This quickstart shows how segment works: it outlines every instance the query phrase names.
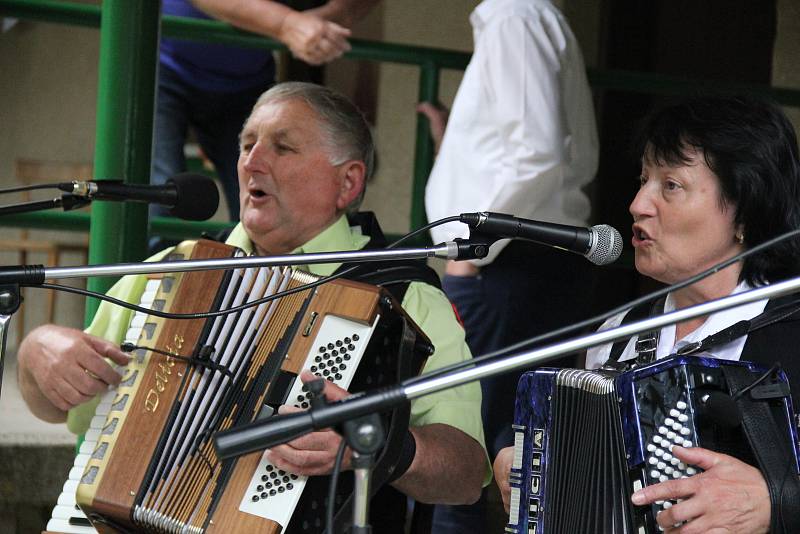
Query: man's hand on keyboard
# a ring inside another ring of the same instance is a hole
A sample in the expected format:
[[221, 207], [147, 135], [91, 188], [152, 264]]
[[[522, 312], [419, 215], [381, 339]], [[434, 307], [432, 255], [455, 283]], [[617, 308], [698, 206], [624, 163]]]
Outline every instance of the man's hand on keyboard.
[[118, 384], [122, 376], [107, 362], [106, 358], [120, 365], [126, 365], [130, 358], [115, 345], [105, 340], [85, 333], [80, 330], [53, 325], [46, 325], [33, 330], [21, 344], [18, 355], [19, 367], [18, 377], [22, 393], [35, 415], [52, 422], [64, 422], [68, 410], [89, 400], [112, 385]]

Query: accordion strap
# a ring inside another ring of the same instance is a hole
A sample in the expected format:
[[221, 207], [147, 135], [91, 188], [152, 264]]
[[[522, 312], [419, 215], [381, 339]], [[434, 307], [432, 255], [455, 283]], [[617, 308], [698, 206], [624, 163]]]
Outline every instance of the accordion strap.
[[793, 300], [784, 304], [766, 310], [757, 316], [749, 320], [742, 320], [714, 334], [708, 336], [701, 341], [689, 344], [678, 350], [676, 354], [683, 355], [707, 351], [711, 348], [731, 342], [735, 339], [770, 325], [781, 321], [800, 311], [800, 301]]
[[[783, 320], [800, 311], [800, 300], [793, 300], [766, 310], [752, 319], [740, 321], [699, 341], [685, 345], [675, 352], [680, 355], [686, 355], [708, 351], [714, 347], [728, 343], [735, 339]], [[654, 361], [658, 342], [658, 335], [653, 336], [654, 332], [647, 332], [640, 335], [636, 343], [637, 365]], [[662, 312], [665, 299], [661, 298], [655, 302], [649, 311], [645, 305], [631, 309], [625, 317], [627, 323], [634, 322]], [[606, 365], [614, 368], [627, 367], [618, 361], [627, 345], [626, 339], [613, 344], [608, 361]], [[652, 353], [653, 359], [649, 359]]]
[[[636, 364], [655, 362], [660, 333], [659, 329], [642, 333], [638, 336], [635, 347], [637, 355]], [[666, 297], [654, 301], [652, 305], [648, 306], [645, 304], [630, 309], [624, 318], [625, 323], [630, 323], [660, 314], [663, 310]], [[623, 371], [628, 367], [629, 363], [624, 363], [619, 361], [628, 343], [628, 340], [621, 340], [613, 344], [607, 361], [602, 367]]]
[[[758, 462], [760, 470], [765, 479], [770, 494], [771, 508], [771, 516], [770, 533], [775, 534], [785, 534], [800, 532], [800, 481], [797, 476], [795, 460], [784, 433], [780, 432], [779, 427], [767, 402], [754, 400], [748, 395], [743, 395], [735, 401], [742, 415], [742, 425], [749, 444]], [[722, 370], [732, 392], [741, 390], [751, 384], [753, 380], [751, 372], [744, 367], [732, 366], [723, 366]]]

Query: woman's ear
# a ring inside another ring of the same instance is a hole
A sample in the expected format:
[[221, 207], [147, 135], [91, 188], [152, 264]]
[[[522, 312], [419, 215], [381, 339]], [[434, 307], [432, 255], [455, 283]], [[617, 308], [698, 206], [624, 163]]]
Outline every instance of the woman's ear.
[[742, 244], [744, 243], [745, 237], [744, 228], [743, 224], [738, 224], [740, 225], [736, 225], [736, 228], [734, 238], [737, 243]]

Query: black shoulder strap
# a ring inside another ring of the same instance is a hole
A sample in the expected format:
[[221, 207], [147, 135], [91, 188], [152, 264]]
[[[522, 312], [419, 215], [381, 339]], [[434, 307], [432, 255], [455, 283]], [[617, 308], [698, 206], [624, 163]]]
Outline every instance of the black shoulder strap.
[[225, 243], [235, 227], [236, 226], [230, 226], [214, 232], [201, 232], [201, 238], [210, 240], [215, 241], [221, 243]]
[[[380, 286], [386, 288], [398, 302], [402, 302], [409, 284], [416, 281], [425, 283], [441, 289], [441, 283], [438, 275], [434, 270], [427, 266], [424, 260], [399, 260], [395, 261], [371, 262], [358, 265], [353, 273], [348, 274], [347, 278], [353, 280]], [[364, 249], [376, 249], [385, 248], [387, 244], [386, 240], [377, 220], [372, 212], [359, 212], [348, 215], [348, 221], [352, 226], [359, 225], [363, 233], [371, 238]], [[352, 264], [343, 264], [336, 273], [353, 266]]]
[[[629, 324], [649, 317], [658, 314], [663, 310], [665, 298], [661, 298], [650, 304], [646, 302], [632, 308], [626, 313], [620, 324]], [[655, 359], [658, 343], [659, 331], [652, 331], [639, 334], [637, 341], [637, 354], [643, 354], [648, 359]], [[609, 357], [604, 366], [620, 370], [627, 366], [618, 361], [628, 343], [627, 338], [613, 343]]]
[[[759, 469], [764, 476], [770, 494], [771, 508], [771, 521], [770, 532], [774, 534], [786, 534], [799, 531], [800, 525], [800, 482], [796, 473], [794, 452], [790, 441], [786, 439], [766, 402], [751, 400], [746, 394], [735, 400], [742, 416], [742, 425], [749, 444], [757, 460]], [[751, 385], [753, 381], [751, 373], [745, 368], [737, 366], [723, 366], [723, 371], [731, 391], [738, 391]]]
[[785, 320], [800, 311], [800, 300], [792, 299], [786, 302], [781, 302], [774, 305], [770, 302], [762, 313], [749, 320], [743, 320], [736, 323], [699, 341], [686, 346], [678, 350], [678, 354], [689, 354], [707, 351], [714, 347], [728, 343], [739, 337], [755, 332], [763, 328]]

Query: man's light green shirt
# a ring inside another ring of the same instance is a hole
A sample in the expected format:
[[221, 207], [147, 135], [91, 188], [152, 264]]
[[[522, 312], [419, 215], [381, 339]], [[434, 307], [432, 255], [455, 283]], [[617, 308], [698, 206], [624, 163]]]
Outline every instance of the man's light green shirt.
[[[436, 349], [424, 367], [423, 373], [471, 358], [463, 329], [456, 318], [450, 302], [439, 289], [421, 282], [411, 282], [402, 302], [403, 308], [431, 340]], [[478, 383], [475, 382], [412, 400], [411, 427], [437, 423], [448, 424], [461, 430], [475, 439], [485, 448], [481, 417], [481, 392]], [[343, 217], [293, 253], [314, 253], [362, 249], [370, 239], [361, 233], [360, 228], [348, 226], [347, 218]], [[123, 340], [133, 312], [103, 301], [86, 332], [118, 343]], [[125, 276], [108, 291], [108, 295], [130, 302], [138, 302], [146, 284], [146, 276]], [[69, 430], [79, 435], [87, 430], [98, 400], [73, 408], [69, 413], [67, 422]], [[254, 247], [240, 223], [225, 242], [251, 253]], [[296, 265], [296, 267], [320, 276], [331, 275], [341, 264]], [[485, 486], [492, 476], [487, 455]], [[152, 257], [149, 261], [159, 261], [170, 251], [166, 250]]]

